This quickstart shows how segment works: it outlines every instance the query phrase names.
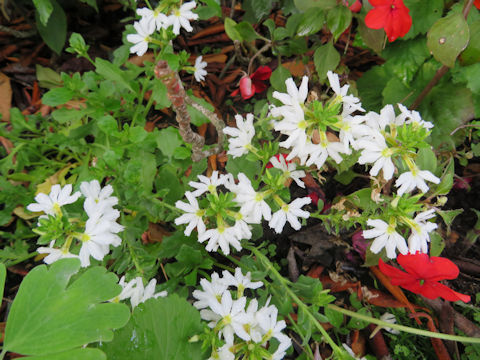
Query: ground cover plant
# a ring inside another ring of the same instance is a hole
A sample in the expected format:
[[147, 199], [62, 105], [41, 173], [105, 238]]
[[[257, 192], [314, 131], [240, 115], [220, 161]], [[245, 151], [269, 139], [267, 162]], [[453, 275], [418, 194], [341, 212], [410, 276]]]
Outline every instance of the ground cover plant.
[[2, 3], [1, 38], [0, 163], [0, 282], [3, 344], [0, 359], [252, 359], [480, 359], [480, 285], [478, 197], [480, 182], [478, 175], [480, 94], [480, 5], [479, 1], [361, 0], [128, 1], [26, 1]]

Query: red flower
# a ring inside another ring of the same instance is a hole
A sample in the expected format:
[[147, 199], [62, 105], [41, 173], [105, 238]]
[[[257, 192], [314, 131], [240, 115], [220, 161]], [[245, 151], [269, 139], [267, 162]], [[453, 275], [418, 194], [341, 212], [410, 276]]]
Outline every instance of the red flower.
[[270, 78], [272, 71], [268, 66], [260, 66], [254, 73], [248, 76], [246, 75], [240, 80], [239, 84], [239, 88], [231, 93], [231, 96], [236, 96], [239, 92], [244, 100], [251, 98], [255, 93], [261, 93], [267, 89], [267, 85], [263, 81], [267, 80]]
[[357, 13], [361, 10], [362, 4], [363, 3], [359, 0], [345, 0], [344, 2], [345, 6], [349, 7], [349, 9], [353, 12]]
[[474, 6], [478, 9], [480, 10], [480, 0], [475, 0], [474, 2]]
[[394, 40], [407, 34], [411, 27], [412, 23], [412, 19], [409, 13], [409, 9], [404, 4], [402, 0], [369, 0], [370, 4], [374, 7], [365, 17], [365, 23], [367, 27], [374, 29], [379, 29], [384, 28], [385, 31], [390, 42], [394, 41]]
[[[289, 154], [283, 153], [281, 154], [276, 154], [275, 156], [280, 162], [280, 156], [283, 156], [285, 160], [286, 164], [288, 164], [292, 162], [292, 160], [288, 160], [285, 158], [287, 158]], [[268, 162], [266, 166], [267, 169], [273, 168], [273, 166], [271, 162]]]
[[417, 253], [416, 254], [398, 255], [397, 260], [400, 265], [407, 271], [405, 272], [392, 266], [385, 264], [380, 258], [379, 263], [380, 271], [391, 278], [391, 283], [402, 287], [417, 294], [420, 294], [430, 299], [434, 299], [441, 297], [449, 301], [455, 301], [459, 300], [466, 302], [470, 302], [470, 296], [459, 293], [438, 282], [440, 280], [457, 278], [459, 271], [458, 267], [449, 259], [440, 257], [429, 257], [427, 254]]

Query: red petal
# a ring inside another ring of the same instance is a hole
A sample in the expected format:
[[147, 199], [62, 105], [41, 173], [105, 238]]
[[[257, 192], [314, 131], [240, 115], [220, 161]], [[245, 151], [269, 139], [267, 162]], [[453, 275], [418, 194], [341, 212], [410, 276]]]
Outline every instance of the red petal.
[[[350, 5], [349, 8], [352, 12], [356, 12], [354, 13], [360, 12], [361, 8], [362, 8], [362, 4], [360, 0], [357, 0]], [[351, 0], [349, 3], [352, 2]]]
[[246, 100], [247, 99], [251, 98], [254, 94], [255, 93], [253, 87], [252, 80], [248, 77], [243, 77], [240, 81], [239, 83], [240, 91], [242, 98]]
[[234, 96], [238, 95], [240, 91], [240, 89], [237, 89], [235, 90], [229, 95], [233, 97]]
[[436, 281], [446, 279], [455, 279], [459, 273], [459, 269], [453, 262], [446, 258], [438, 257], [430, 257], [426, 254], [416, 253], [418, 254], [409, 254], [405, 255], [399, 254], [397, 258], [398, 263], [409, 273], [413, 275], [418, 279], [422, 279], [430, 281]]
[[393, 285], [403, 286], [407, 284], [413, 284], [418, 280], [413, 276], [399, 269], [389, 265], [385, 264], [381, 258], [379, 264], [380, 271], [384, 274], [389, 277]]
[[272, 71], [270, 67], [266, 66], [261, 66], [249, 77], [253, 80], [265, 80], [269, 79], [272, 73]]
[[420, 288], [418, 293], [430, 299], [435, 299], [441, 297], [448, 301], [456, 301], [460, 300], [466, 303], [470, 301], [470, 296], [459, 293], [440, 283], [428, 281], [423, 284]]
[[392, 4], [393, 0], [369, 0], [370, 4], [375, 7], [382, 6], [390, 6]]
[[475, 0], [474, 2], [474, 6], [478, 9], [480, 10], [480, 0]]
[[267, 89], [267, 85], [266, 84], [262, 82], [257, 80], [253, 80], [253, 85], [255, 89], [255, 93], [260, 93], [266, 90]]
[[382, 7], [375, 8], [373, 9], [369, 12], [368, 13], [365, 18], [365, 23], [367, 27], [374, 29], [378, 29], [383, 28], [386, 26], [388, 18], [389, 15], [391, 10], [390, 7], [380, 6]]

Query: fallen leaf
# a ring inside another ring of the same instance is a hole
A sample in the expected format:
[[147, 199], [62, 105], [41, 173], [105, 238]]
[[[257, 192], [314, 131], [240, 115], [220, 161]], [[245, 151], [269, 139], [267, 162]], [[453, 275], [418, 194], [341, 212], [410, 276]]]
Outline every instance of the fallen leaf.
[[12, 97], [12, 90], [10, 82], [10, 78], [6, 75], [0, 71], [0, 113], [2, 116], [1, 120], [8, 122], [10, 121], [10, 112]]

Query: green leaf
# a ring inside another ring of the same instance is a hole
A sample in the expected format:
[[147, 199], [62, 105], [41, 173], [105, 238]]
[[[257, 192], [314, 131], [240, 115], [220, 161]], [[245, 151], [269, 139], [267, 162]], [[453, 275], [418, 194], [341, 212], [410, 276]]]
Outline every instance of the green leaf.
[[418, 151], [416, 160], [415, 161], [418, 167], [422, 170], [427, 170], [433, 173], [435, 173], [437, 166], [437, 158], [434, 152], [429, 148], [422, 148]]
[[345, 30], [350, 26], [352, 19], [352, 12], [347, 7], [342, 4], [340, 4], [329, 11], [327, 15], [327, 25], [334, 37], [335, 42]]
[[453, 67], [457, 57], [467, 46], [469, 39], [469, 29], [466, 21], [462, 14], [452, 13], [446, 17], [439, 19], [431, 28], [427, 35], [427, 46], [432, 53], [435, 59], [449, 67]]
[[80, 0], [80, 1], [89, 5], [94, 8], [97, 12], [97, 13], [99, 12], [96, 0]]
[[270, 14], [271, 10], [272, 10], [273, 0], [246, 0], [242, 2], [242, 7], [245, 11], [243, 19], [252, 23], [257, 23], [264, 17]]
[[57, 122], [61, 124], [79, 120], [85, 115], [84, 111], [75, 109], [59, 108], [61, 109], [54, 110], [52, 113], [52, 118]]
[[243, 22], [238, 23], [235, 28], [240, 35], [244, 41], [253, 41], [259, 38], [259, 36], [254, 29], [251, 24], [245, 21], [241, 21]]
[[325, 315], [328, 319], [328, 321], [333, 327], [338, 329], [342, 326], [344, 318], [343, 314], [337, 311], [331, 309], [327, 307], [325, 307], [324, 311]]
[[335, 0], [294, 0], [295, 7], [300, 11], [302, 12], [306, 12], [313, 8], [319, 8], [324, 10], [333, 8], [337, 5], [337, 1]]
[[322, 9], [312, 9], [304, 14], [296, 30], [296, 34], [299, 36], [308, 36], [312, 35], [316, 33], [323, 27], [324, 21], [324, 13]]
[[59, 87], [61, 88], [56, 88], [52, 89], [43, 95], [42, 99], [42, 103], [46, 105], [54, 107], [60, 105], [64, 104], [73, 98], [74, 94], [73, 91], [64, 87]]
[[336, 69], [340, 61], [340, 55], [333, 45], [332, 41], [329, 41], [328, 43], [316, 49], [314, 55], [314, 62], [316, 70], [319, 76], [322, 80], [327, 77], [327, 73], [330, 69], [332, 71]]
[[113, 337], [112, 329], [120, 328], [127, 323], [129, 316], [129, 309], [125, 304], [104, 303], [120, 294], [121, 288], [117, 283], [119, 279], [112, 273], [107, 272], [105, 268], [99, 267], [90, 268], [75, 280], [69, 284], [71, 277], [78, 272], [81, 262], [77, 259], [62, 259], [52, 264], [49, 269], [44, 265], [37, 266], [24, 278], [12, 306], [6, 325], [4, 345], [2, 349], [28, 355], [47, 355], [69, 350], [97, 341], [111, 341]]
[[171, 158], [176, 148], [182, 145], [182, 140], [177, 129], [173, 127], [168, 127], [161, 130], [156, 134], [156, 139], [157, 145], [164, 155]]
[[445, 247], [445, 242], [443, 238], [436, 232], [431, 232], [430, 235], [430, 256], [440, 256], [442, 252]]
[[272, 72], [271, 78], [270, 76], [270, 83], [274, 89], [280, 92], [286, 92], [286, 86], [285, 81], [292, 76], [289, 70], [284, 67], [280, 65]]
[[49, 47], [59, 55], [64, 45], [66, 40], [67, 30], [67, 21], [65, 13], [60, 5], [54, 0], [49, 0], [53, 6], [53, 10], [48, 18], [48, 22], [44, 25], [41, 21], [39, 12], [35, 13], [37, 28], [42, 38]]
[[[6, 268], [4, 264], [2, 263], [0, 263], [0, 299], [3, 299], [4, 290], [6, 277]], [[0, 303], [1, 305], [1, 300]]]
[[480, 19], [470, 24], [470, 37], [468, 45], [465, 49], [460, 56], [460, 61], [462, 65], [471, 65], [480, 62]]
[[229, 158], [227, 162], [226, 169], [231, 174], [236, 177], [240, 172], [244, 173], [251, 180], [255, 179], [255, 176], [259, 174], [261, 169], [259, 161], [253, 161], [247, 160], [247, 155], [235, 158]]
[[[404, 4], [410, 11], [409, 13], [413, 20], [412, 25], [409, 31], [403, 38], [404, 40], [411, 39], [415, 38], [418, 34], [425, 34], [430, 28], [442, 15], [444, 4], [444, 0], [429, 0], [428, 6], [425, 6], [424, 0], [404, 0]], [[421, 21], [417, 21], [414, 19], [421, 19]]]
[[108, 359], [123, 360], [149, 360], [153, 359], [160, 360], [199, 360], [207, 358], [201, 348], [201, 342], [189, 342], [190, 338], [202, 332], [202, 326], [199, 312], [185, 300], [174, 294], [164, 298], [150, 299], [134, 309], [133, 315], [127, 326], [116, 332], [113, 343], [101, 344], [101, 348], [107, 355]]
[[86, 44], [81, 34], [75, 33], [76, 32], [72, 33], [70, 37], [69, 42], [70, 47], [66, 51], [72, 53], [77, 53], [82, 56], [86, 54], [89, 48]]
[[51, 1], [49, 0], [33, 0], [33, 3], [39, 15], [40, 21], [44, 26], [48, 23], [48, 20], [51, 15], [53, 11], [53, 5]]
[[156, 159], [153, 154], [145, 151], [141, 151], [138, 155], [141, 162], [141, 178], [143, 190], [147, 193], [150, 194], [153, 187], [153, 182], [157, 169]]
[[36, 64], [36, 77], [39, 83], [39, 87], [51, 89], [62, 85], [61, 75], [56, 72], [52, 69]]
[[232, 19], [227, 17], [225, 20], [224, 27], [225, 25], [225, 31], [231, 40], [234, 40], [243, 41], [243, 39], [241, 35], [236, 28], [237, 23], [233, 20]]
[[480, 62], [469, 66], [455, 67], [452, 71], [454, 82], [459, 83], [461, 82], [466, 84], [466, 87], [476, 94], [480, 94]]
[[367, 27], [363, 22], [358, 22], [358, 31], [361, 37], [365, 44], [377, 53], [379, 53], [382, 51], [385, 37], [385, 32], [381, 29], [372, 29]]
[[95, 60], [96, 71], [101, 75], [102, 75], [107, 79], [115, 82], [123, 87], [128, 89], [133, 92], [134, 90], [129, 82], [126, 78], [125, 73], [116, 66], [108, 61], [97, 57]]
[[437, 210], [436, 213], [440, 215], [445, 223], [447, 227], [447, 235], [449, 235], [451, 231], [451, 226], [455, 218], [465, 210], [461, 209], [455, 209], [453, 210]]
[[22, 359], [29, 360], [106, 360], [106, 355], [102, 351], [98, 349], [86, 348], [82, 348], [56, 354], [50, 354], [43, 356], [38, 356], [26, 357]]
[[111, 135], [118, 132], [118, 126], [117, 122], [113, 116], [109, 115], [105, 115], [98, 119], [97, 122], [98, 128], [107, 135]]
[[451, 158], [441, 178], [441, 182], [440, 183], [437, 187], [435, 193], [435, 195], [443, 195], [448, 194], [448, 193], [451, 189], [453, 185], [454, 165], [454, 163], [453, 158]]

